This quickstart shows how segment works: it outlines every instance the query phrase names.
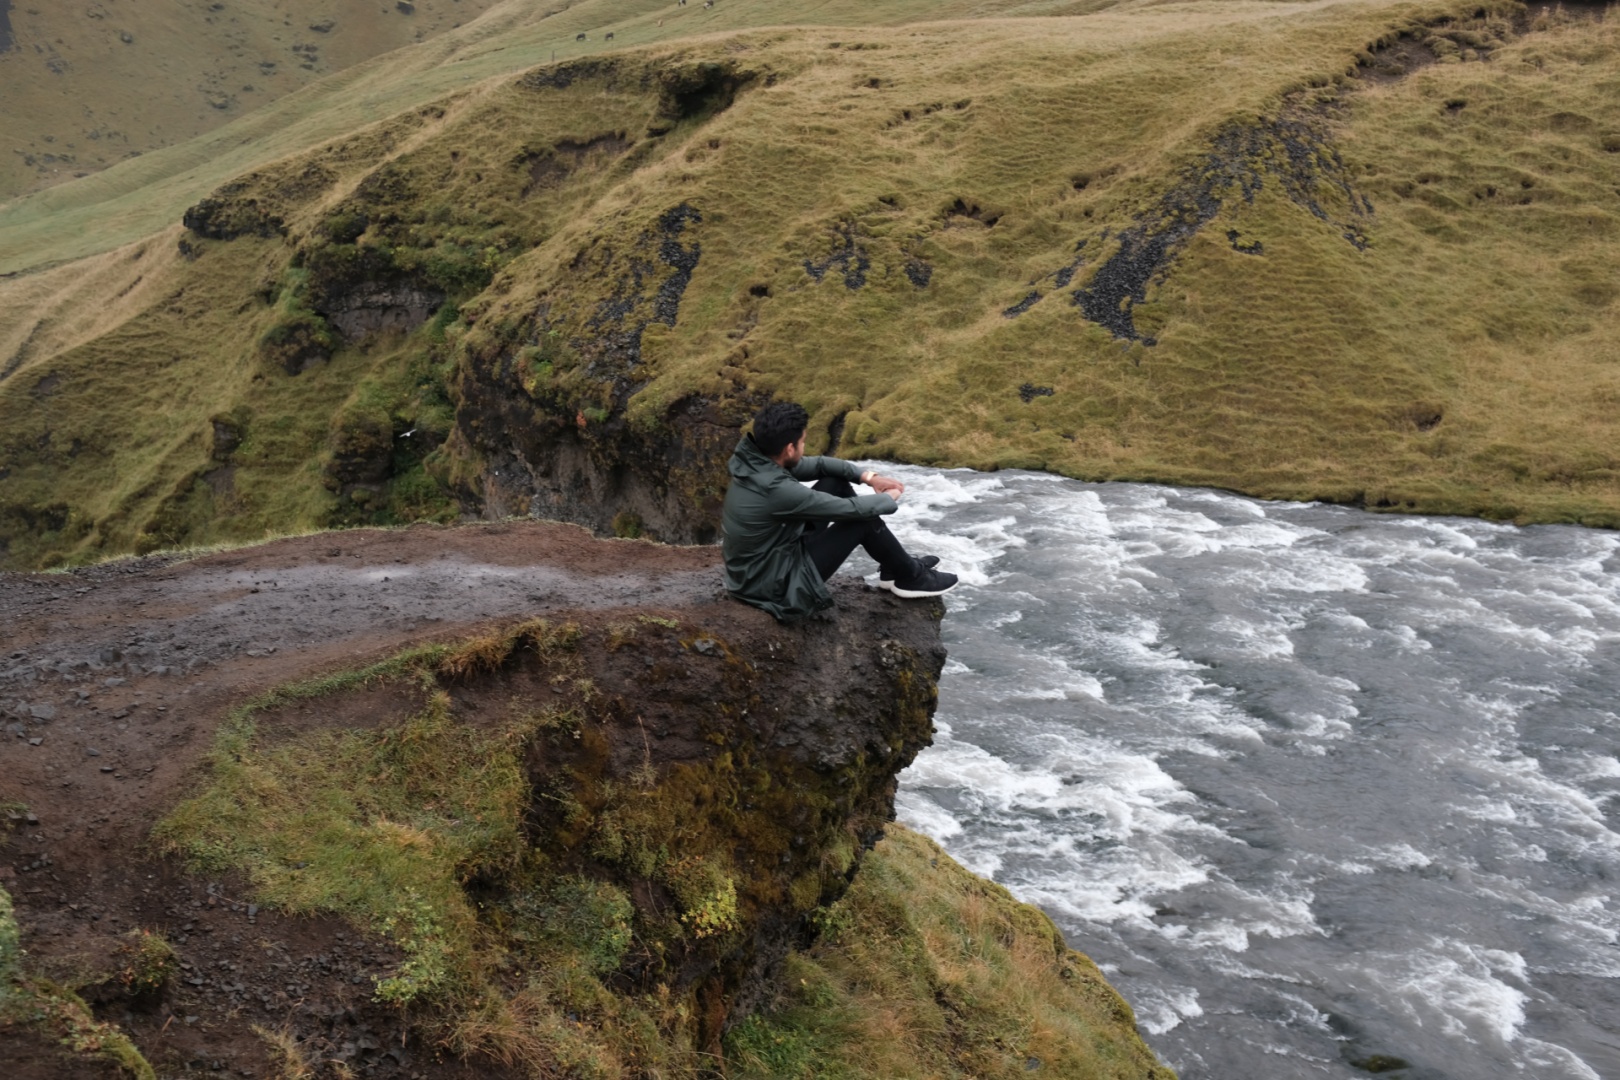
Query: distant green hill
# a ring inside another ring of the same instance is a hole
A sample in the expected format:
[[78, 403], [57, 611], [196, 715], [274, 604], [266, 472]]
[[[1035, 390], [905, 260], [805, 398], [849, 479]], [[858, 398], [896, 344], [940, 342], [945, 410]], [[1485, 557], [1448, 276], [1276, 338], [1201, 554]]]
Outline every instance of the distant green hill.
[[390, 0], [385, 4], [335, 4], [327, 0], [281, 0], [277, 3], [195, 3], [184, 0], [97, 0], [81, 3], [0, 0], [0, 110], [6, 118], [0, 140], [0, 201], [101, 170], [124, 159], [191, 139], [329, 74], [369, 58], [458, 27], [501, 0]]
[[743, 417], [771, 395], [801, 399], [814, 412], [812, 441], [851, 456], [1219, 486], [1261, 495], [1507, 518], [1620, 524], [1615, 455], [1620, 366], [1614, 300], [1620, 293], [1620, 21], [1593, 11], [1434, 2], [1103, 4], [718, 1], [714, 8], [597, 0], [542, 20], [535, 5], [501, 4], [477, 23], [322, 81], [216, 133], [0, 209], [0, 289], [0, 539], [10, 566], [41, 565], [145, 548], [254, 538], [272, 531], [472, 513], [537, 513], [679, 540], [709, 536], [725, 455]]

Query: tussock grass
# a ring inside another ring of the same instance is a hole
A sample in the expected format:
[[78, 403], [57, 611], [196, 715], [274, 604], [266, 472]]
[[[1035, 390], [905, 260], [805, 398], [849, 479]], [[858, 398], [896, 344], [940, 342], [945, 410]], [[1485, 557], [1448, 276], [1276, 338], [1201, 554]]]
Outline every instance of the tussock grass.
[[[70, 988], [27, 969], [11, 895], [0, 887], [0, 1027], [16, 1026], [36, 1031], [62, 1046], [65, 1060], [71, 1063], [73, 1055], [112, 1062], [137, 1080], [156, 1080], [156, 1072], [117, 1024], [97, 1020], [86, 1003]], [[135, 956], [144, 963], [130, 968], [132, 984], [137, 980], [169, 977], [165, 965], [172, 961], [172, 953], [160, 939], [148, 939], [138, 944]]]
[[842, 1080], [1026, 1076], [1033, 1067], [1063, 1077], [1172, 1076], [1137, 1039], [1118, 1037], [1135, 1023], [1130, 1010], [1086, 957], [1068, 949], [1054, 925], [1037, 909], [1017, 902], [1003, 888], [969, 874], [931, 841], [896, 825], [866, 859], [848, 895], [824, 913], [822, 941], [789, 961], [779, 1002], [735, 1028], [726, 1042], [732, 1076], [777, 1080], [813, 1077]]
[[270, 1055], [270, 1062], [275, 1071], [276, 1080], [313, 1080], [316, 1066], [311, 1054], [307, 1053], [294, 1033], [288, 1027], [270, 1028], [255, 1024], [251, 1030], [265, 1043]]

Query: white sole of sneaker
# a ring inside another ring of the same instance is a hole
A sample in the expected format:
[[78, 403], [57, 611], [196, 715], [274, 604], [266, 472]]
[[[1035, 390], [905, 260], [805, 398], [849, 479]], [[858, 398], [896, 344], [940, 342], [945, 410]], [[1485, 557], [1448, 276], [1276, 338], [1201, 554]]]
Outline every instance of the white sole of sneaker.
[[960, 582], [956, 582], [944, 589], [938, 590], [907, 590], [900, 588], [895, 583], [886, 583], [889, 589], [898, 597], [908, 599], [925, 598], [943, 595], [956, 587]]
[[[894, 579], [882, 577], [880, 572], [879, 583], [879, 587], [892, 590], [894, 585]], [[924, 563], [925, 568], [932, 569], [938, 565], [940, 561], [938, 557], [929, 557]]]

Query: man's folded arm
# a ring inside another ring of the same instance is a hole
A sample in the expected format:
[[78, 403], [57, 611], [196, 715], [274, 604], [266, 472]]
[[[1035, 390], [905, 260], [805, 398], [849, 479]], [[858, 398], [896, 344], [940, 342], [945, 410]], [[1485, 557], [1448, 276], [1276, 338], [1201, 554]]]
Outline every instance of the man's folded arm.
[[790, 471], [794, 478], [803, 481], [812, 481], [827, 478], [845, 479], [853, 483], [859, 483], [861, 472], [852, 462], [828, 456], [807, 456], [800, 459]]
[[893, 513], [899, 508], [896, 502], [889, 494], [875, 493], [850, 497], [842, 497], [794, 485], [784, 485], [781, 493], [771, 507], [772, 516], [780, 519], [840, 521], [860, 520]]

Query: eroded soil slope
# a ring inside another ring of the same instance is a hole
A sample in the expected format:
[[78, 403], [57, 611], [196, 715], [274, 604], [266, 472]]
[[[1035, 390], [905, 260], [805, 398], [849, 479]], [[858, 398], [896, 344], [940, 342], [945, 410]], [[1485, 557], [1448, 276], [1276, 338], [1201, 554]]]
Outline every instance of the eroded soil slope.
[[[202, 881], [150, 853], [147, 834], [193, 780], [219, 720], [232, 705], [280, 683], [319, 671], [358, 665], [414, 643], [453, 637], [487, 621], [552, 612], [714, 606], [768, 630], [770, 619], [721, 598], [713, 550], [593, 541], [582, 529], [540, 524], [310, 536], [181, 563], [161, 557], [112, 563], [67, 575], [0, 575], [0, 624], [6, 627], [0, 665], [0, 705], [6, 729], [0, 747], [0, 800], [19, 807], [10, 841], [0, 854], [0, 884], [15, 894], [25, 949], [66, 976], [118, 951], [128, 930], [158, 929], [175, 945], [185, 967], [163, 1002], [116, 1013], [154, 1063], [269, 1075], [267, 1047], [234, 1013], [274, 1026], [287, 1022], [323, 1043], [326, 1056], [410, 1074], [414, 1051], [399, 1046], [400, 1018], [370, 1003], [374, 980], [397, 961], [397, 952], [333, 918], [287, 919], [247, 903], [243, 881]], [[20, 1054], [25, 1076], [78, 1076], [48, 1046], [25, 1049], [7, 1042], [6, 1055]]]

